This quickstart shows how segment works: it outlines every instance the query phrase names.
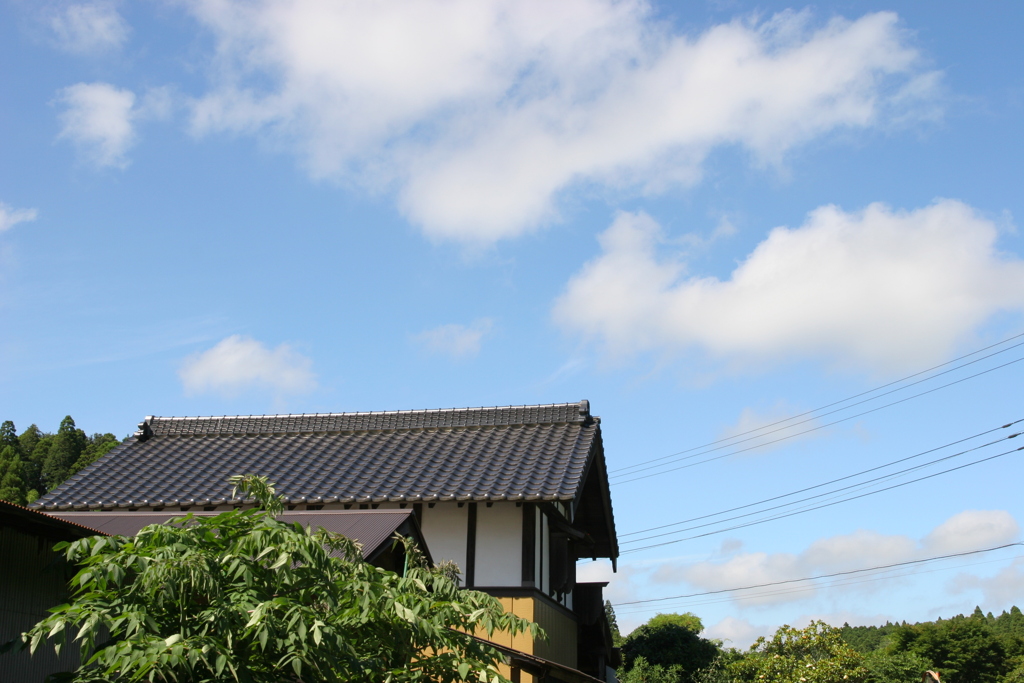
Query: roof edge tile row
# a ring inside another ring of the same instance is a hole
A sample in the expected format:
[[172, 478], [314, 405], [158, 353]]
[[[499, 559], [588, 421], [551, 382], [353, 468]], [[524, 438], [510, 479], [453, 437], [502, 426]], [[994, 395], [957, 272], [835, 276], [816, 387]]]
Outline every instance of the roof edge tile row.
[[590, 414], [589, 400], [582, 400], [576, 403], [490, 407], [368, 412], [233, 416], [177, 417], [147, 416], [134, 435], [137, 440], [145, 440], [152, 436], [250, 435], [266, 435], [414, 429], [486, 427], [510, 425], [568, 423], [587, 423], [595, 419]]

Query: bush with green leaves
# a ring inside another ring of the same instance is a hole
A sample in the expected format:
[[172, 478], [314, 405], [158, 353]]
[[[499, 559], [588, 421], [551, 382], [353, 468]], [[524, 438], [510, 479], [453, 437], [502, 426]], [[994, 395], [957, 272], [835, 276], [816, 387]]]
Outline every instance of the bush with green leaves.
[[[681, 614], [659, 614], [629, 634], [622, 642], [623, 671], [628, 675], [622, 680], [635, 681], [659, 680], [683, 681], [688, 680], [692, 673], [710, 666], [720, 654], [719, 643], [699, 637], [703, 627], [699, 618], [691, 613]], [[642, 659], [643, 665], [642, 673], [629, 677]]]
[[134, 537], [90, 537], [63, 546], [68, 560], [81, 568], [71, 581], [72, 601], [51, 610], [52, 614], [22, 636], [33, 652], [49, 638], [59, 650], [72, 640], [82, 643], [83, 663], [78, 670], [54, 679], [80, 683], [104, 681], [152, 681], [265, 683], [331, 681], [404, 683], [414, 681], [503, 681], [496, 667], [502, 655], [470, 633], [500, 631], [540, 634], [536, 625], [503, 611], [499, 601], [481, 592], [461, 590], [443, 568], [427, 568], [414, 548], [406, 547], [412, 562], [403, 577], [363, 562], [357, 543], [340, 536], [275, 519], [283, 505], [264, 478], [234, 477], [231, 482], [258, 501], [261, 509], [234, 510], [210, 517], [185, 516], [165, 524], [147, 526]]
[[743, 657], [730, 663], [730, 672], [735, 680], [750, 683], [864, 683], [868, 676], [868, 671], [862, 665], [862, 657], [842, 639], [840, 630], [820, 621], [814, 621], [806, 629], [798, 629], [788, 626], [780, 627], [770, 640], [761, 636]]

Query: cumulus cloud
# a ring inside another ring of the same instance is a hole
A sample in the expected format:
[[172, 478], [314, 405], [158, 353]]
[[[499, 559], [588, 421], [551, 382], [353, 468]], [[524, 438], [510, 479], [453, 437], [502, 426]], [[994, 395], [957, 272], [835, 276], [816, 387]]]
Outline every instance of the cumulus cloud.
[[249, 337], [234, 335], [224, 339], [210, 349], [194, 354], [184, 361], [178, 373], [187, 394], [216, 393], [229, 397], [250, 389], [268, 389], [278, 394], [293, 394], [304, 393], [314, 390], [317, 386], [311, 359], [295, 351], [285, 343], [272, 349]]
[[[917, 541], [905, 535], [886, 535], [866, 530], [820, 539], [800, 553], [741, 553], [722, 561], [708, 561], [689, 564], [665, 563], [653, 571], [649, 578], [653, 583], [674, 584], [683, 581], [702, 590], [720, 590], [743, 586], [750, 586], [869, 567], [889, 565], [923, 558], [994, 547], [1015, 540], [1020, 532], [1018, 524], [1008, 512], [1000, 510], [979, 511], [969, 510], [955, 515], [937, 527], [923, 539]], [[805, 599], [820, 586], [816, 581], [804, 581], [785, 585], [769, 591], [740, 591], [731, 593], [733, 599], [747, 605], [763, 605]], [[867, 574], [851, 581], [878, 576]]]
[[698, 181], [704, 159], [718, 145], [740, 146], [759, 163], [776, 163], [793, 147], [836, 130], [877, 126], [933, 108], [936, 73], [925, 72], [896, 15], [886, 12], [816, 23], [808, 13], [785, 12], [764, 20], [739, 19], [687, 36], [657, 19], [643, 0], [570, 0], [553, 4], [539, 0], [424, 0], [420, 2], [328, 3], [311, 0], [191, 0], [189, 7], [217, 41], [216, 86], [195, 101], [192, 123], [197, 134], [227, 131], [265, 136], [300, 156], [313, 176], [396, 190], [401, 209], [431, 236], [484, 243], [516, 235], [558, 217], [558, 196], [571, 187], [594, 186], [647, 194]]
[[0, 201], [0, 233], [5, 232], [19, 223], [35, 221], [37, 217], [37, 209], [16, 209]]
[[48, 23], [54, 34], [61, 49], [76, 54], [93, 54], [120, 48], [126, 41], [130, 30], [128, 25], [112, 2], [93, 2], [89, 3], [72, 3], [62, 6], [48, 17]]
[[65, 107], [60, 116], [62, 127], [59, 137], [71, 141], [89, 162], [99, 167], [125, 168], [128, 164], [127, 153], [135, 141], [134, 120], [137, 114], [135, 107], [136, 96], [131, 90], [117, 88], [109, 83], [77, 83], [60, 91], [58, 101]]
[[1010, 513], [1003, 511], [968, 510], [954, 516], [932, 531], [924, 541], [928, 551], [937, 554], [947, 554], [961, 552], [981, 547], [990, 547], [1010, 542], [1019, 535], [1020, 529], [1016, 521]]
[[462, 358], [477, 355], [480, 351], [482, 339], [490, 332], [493, 324], [491, 319], [484, 318], [474, 321], [471, 325], [453, 324], [447, 324], [416, 334], [414, 340], [424, 348], [432, 353], [449, 355], [454, 358]]
[[622, 213], [599, 238], [603, 252], [573, 277], [554, 307], [554, 319], [566, 329], [602, 341], [611, 354], [622, 355], [651, 350], [675, 352], [695, 348], [738, 363], [755, 363], [810, 355], [878, 373], [902, 372], [944, 360], [955, 347], [999, 311], [1024, 312], [1024, 260], [997, 251], [998, 227], [970, 206], [954, 200], [940, 200], [927, 207], [906, 212], [875, 203], [860, 211], [847, 212], [833, 205], [812, 210], [802, 227], [776, 227], [726, 279], [689, 274], [681, 254], [659, 254], [664, 239], [660, 226], [647, 214]]

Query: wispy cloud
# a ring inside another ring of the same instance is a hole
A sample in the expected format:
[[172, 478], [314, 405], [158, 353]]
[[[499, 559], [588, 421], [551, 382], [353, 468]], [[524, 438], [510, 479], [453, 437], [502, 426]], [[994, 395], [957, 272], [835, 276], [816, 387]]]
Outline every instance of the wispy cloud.
[[311, 359], [295, 351], [288, 344], [282, 344], [272, 349], [249, 337], [234, 335], [226, 338], [208, 350], [194, 354], [184, 361], [178, 373], [187, 394], [216, 393], [226, 397], [231, 397], [251, 389], [269, 390], [279, 395], [307, 393], [318, 387]]
[[646, 2], [493, 0], [351, 3], [316, 3], [303, 0], [193, 0], [187, 5], [217, 39], [215, 88], [196, 100], [192, 124], [199, 135], [223, 131], [267, 136], [299, 156], [313, 176], [396, 191], [400, 208], [431, 236], [480, 243], [512, 237], [559, 218], [559, 195], [579, 184], [606, 186], [621, 192], [654, 193], [699, 182], [705, 157], [718, 146], [745, 148], [756, 164], [777, 164], [790, 149], [835, 131], [888, 125], [896, 119], [934, 113], [937, 74], [928, 71], [892, 12], [817, 23], [809, 13], [784, 12], [764, 20], [744, 18], [685, 35], [655, 17]]
[[[681, 580], [700, 590], [718, 590], [790, 580], [803, 577], [898, 563], [929, 557], [988, 548], [1016, 540], [1020, 534], [1020, 527], [1011, 514], [1002, 510], [968, 510], [953, 516], [937, 527], [923, 539], [917, 540], [905, 535], [888, 535], [866, 530], [820, 539], [798, 553], [771, 553], [759, 552], [737, 553], [725, 560], [693, 563], [662, 563], [649, 576], [650, 582], [677, 586]], [[784, 603], [806, 599], [822, 586], [813, 581], [787, 584], [785, 590], [756, 592], [735, 592], [730, 595], [747, 606]]]
[[16, 209], [0, 201], [0, 234], [12, 228], [19, 223], [29, 222], [36, 220], [38, 213], [36, 209]]
[[136, 96], [131, 90], [117, 88], [109, 83], [79, 83], [63, 89], [58, 96], [58, 101], [65, 107], [59, 116], [62, 126], [59, 138], [71, 141], [87, 161], [98, 167], [126, 168], [128, 164], [127, 152], [134, 143], [136, 138], [134, 127]]
[[85, 161], [99, 168], [108, 167], [123, 169], [129, 165], [128, 152], [137, 140], [137, 123], [146, 119], [166, 119], [174, 108], [174, 97], [170, 87], [157, 87], [146, 90], [140, 100], [132, 90], [118, 88], [108, 83], [77, 83], [59, 91], [56, 102], [64, 108], [58, 116], [62, 126], [58, 139], [67, 140], [74, 144]]
[[100, 53], [120, 48], [126, 41], [130, 32], [129, 26], [112, 2], [66, 3], [47, 15], [47, 22], [55, 37], [58, 47], [68, 52], [83, 55]]
[[662, 228], [646, 214], [622, 213], [599, 239], [603, 252], [573, 277], [554, 308], [554, 319], [567, 330], [600, 341], [611, 355], [622, 356], [645, 351], [680, 351], [696, 348], [740, 366], [811, 356], [879, 374], [910, 371], [947, 358], [954, 348], [999, 312], [1024, 313], [1024, 260], [1001, 253], [996, 245], [1000, 230], [966, 203], [943, 199], [925, 208], [902, 212], [878, 203], [850, 213], [834, 206], [819, 207], [797, 228], [776, 227], [726, 280], [690, 274], [683, 252], [665, 252]]
[[479, 353], [483, 339], [491, 330], [494, 322], [489, 318], [481, 318], [469, 325], [455, 324], [446, 324], [420, 333], [414, 336], [414, 341], [431, 353], [447, 355], [455, 359], [474, 356]]

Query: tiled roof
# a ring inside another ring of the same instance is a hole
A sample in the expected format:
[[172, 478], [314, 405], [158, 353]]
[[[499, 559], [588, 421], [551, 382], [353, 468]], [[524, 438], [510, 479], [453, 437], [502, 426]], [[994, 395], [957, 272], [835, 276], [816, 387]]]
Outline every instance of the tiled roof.
[[233, 502], [228, 477], [238, 474], [266, 475], [291, 504], [406, 502], [446, 500], [475, 501], [518, 500], [539, 501], [572, 500], [580, 491], [588, 465], [600, 447], [599, 420], [589, 414], [589, 402], [489, 408], [362, 413], [184, 418], [149, 417], [134, 436], [34, 504], [47, 510], [114, 508], [145, 506], [217, 505]]

